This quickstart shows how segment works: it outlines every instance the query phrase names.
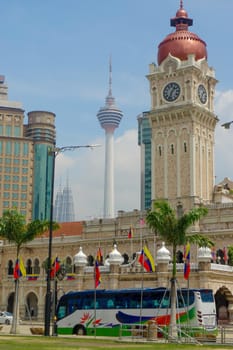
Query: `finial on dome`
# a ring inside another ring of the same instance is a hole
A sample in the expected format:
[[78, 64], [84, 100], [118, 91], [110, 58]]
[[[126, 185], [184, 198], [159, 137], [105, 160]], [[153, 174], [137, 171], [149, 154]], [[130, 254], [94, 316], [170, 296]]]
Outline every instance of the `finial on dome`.
[[176, 16], [170, 20], [170, 24], [172, 27], [176, 27], [176, 31], [183, 30], [188, 30], [188, 27], [193, 25], [193, 20], [189, 18], [188, 19], [188, 14], [183, 7], [183, 0], [180, 0], [180, 7], [178, 11], [176, 12]]

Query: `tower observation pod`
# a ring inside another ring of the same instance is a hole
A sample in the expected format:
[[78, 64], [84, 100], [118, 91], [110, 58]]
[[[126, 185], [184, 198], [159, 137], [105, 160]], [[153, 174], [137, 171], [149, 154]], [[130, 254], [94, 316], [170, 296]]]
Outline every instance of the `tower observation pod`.
[[123, 116], [122, 111], [117, 108], [114, 97], [112, 95], [112, 71], [111, 60], [110, 58], [109, 67], [109, 91], [105, 101], [105, 106], [99, 109], [97, 116], [101, 126], [105, 131], [105, 169], [104, 192], [104, 212], [103, 214], [104, 218], [112, 218], [115, 216], [114, 199], [114, 130], [118, 127]]

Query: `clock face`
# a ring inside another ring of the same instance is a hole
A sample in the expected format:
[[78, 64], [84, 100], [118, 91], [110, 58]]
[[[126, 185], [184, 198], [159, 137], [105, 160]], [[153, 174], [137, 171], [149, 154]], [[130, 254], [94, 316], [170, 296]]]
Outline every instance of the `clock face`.
[[163, 95], [164, 99], [170, 102], [174, 101], [179, 97], [180, 93], [180, 87], [177, 83], [173, 82], [169, 82], [165, 87], [163, 91]]
[[205, 104], [207, 100], [207, 93], [205, 88], [204, 85], [200, 84], [198, 87], [198, 95], [201, 102], [201, 103]]

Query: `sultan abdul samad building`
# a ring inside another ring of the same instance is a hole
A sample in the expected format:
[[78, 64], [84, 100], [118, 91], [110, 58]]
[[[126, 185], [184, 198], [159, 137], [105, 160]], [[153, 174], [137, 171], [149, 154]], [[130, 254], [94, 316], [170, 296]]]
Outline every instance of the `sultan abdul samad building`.
[[[214, 185], [214, 139], [215, 127], [218, 120], [214, 112], [214, 98], [216, 82], [215, 73], [208, 63], [206, 42], [188, 29], [193, 23], [180, 0], [180, 6], [175, 16], [170, 23], [176, 30], [164, 38], [158, 46], [157, 64], [150, 64], [147, 78], [149, 82], [151, 101], [150, 109], [139, 117], [139, 133], [141, 137], [142, 172], [142, 209], [147, 207], [148, 195], [151, 201], [161, 198], [167, 199], [173, 207], [184, 211], [199, 205], [205, 205], [209, 210], [208, 215], [192, 228], [190, 232], [208, 235], [215, 243], [215, 254], [206, 248], [191, 247], [191, 270], [189, 284], [190, 288], [213, 288], [216, 300], [218, 323], [229, 323], [233, 321], [233, 267], [229, 266], [227, 250], [233, 243], [233, 183], [226, 178], [219, 185]], [[103, 257], [103, 263], [101, 267], [101, 288], [141, 287], [143, 273], [143, 287], [169, 286], [171, 271], [171, 261], [170, 247], [165, 244], [144, 225], [140, 224], [147, 214], [144, 210], [129, 212], [119, 211], [115, 219], [98, 219], [84, 222], [64, 223], [53, 235], [53, 256], [57, 256], [66, 267], [67, 273], [63, 280], [58, 281], [58, 296], [67, 291], [94, 288], [93, 263], [100, 246]], [[44, 262], [48, 255], [48, 235], [45, 234], [25, 246], [21, 253], [28, 276], [20, 279], [20, 318], [43, 320], [46, 289], [46, 274], [44, 268]], [[0, 247], [0, 309], [11, 311], [14, 292], [13, 268], [16, 251], [14, 246], [3, 240]], [[138, 253], [146, 241], [155, 259], [156, 271], [152, 273], [142, 272], [142, 268], [138, 261]], [[177, 257], [178, 285], [186, 288], [187, 282], [183, 277], [183, 247], [180, 247]], [[149, 129], [149, 141], [144, 143], [143, 136]], [[127, 238], [130, 227], [133, 231], [132, 239]]]

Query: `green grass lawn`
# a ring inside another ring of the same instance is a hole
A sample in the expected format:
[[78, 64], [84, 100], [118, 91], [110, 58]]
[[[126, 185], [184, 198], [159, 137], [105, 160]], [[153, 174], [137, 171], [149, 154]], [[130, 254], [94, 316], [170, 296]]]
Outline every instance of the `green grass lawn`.
[[127, 342], [116, 341], [105, 339], [96, 339], [72, 337], [68, 338], [64, 337], [25, 336], [6, 335], [2, 335], [0, 338], [0, 349], [9, 350], [79, 350], [104, 350], [108, 349], [115, 350], [127, 350], [125, 349], [139, 350], [190, 350], [194, 348], [198, 349], [200, 348], [204, 350], [210, 350], [227, 349], [232, 350], [233, 346], [203, 345], [171, 344], [149, 343]]

